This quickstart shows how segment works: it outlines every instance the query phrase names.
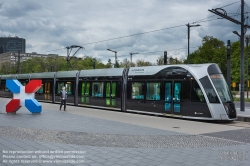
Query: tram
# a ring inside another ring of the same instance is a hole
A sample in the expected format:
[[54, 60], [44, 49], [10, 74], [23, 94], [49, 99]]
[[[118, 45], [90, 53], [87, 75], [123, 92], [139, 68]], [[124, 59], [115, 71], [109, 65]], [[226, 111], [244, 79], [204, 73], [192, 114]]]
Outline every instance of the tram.
[[67, 104], [78, 106], [84, 106], [98, 108], [103, 108], [128, 112], [135, 112], [147, 114], [151, 114], [177, 117], [189, 119], [210, 120], [226, 120], [230, 121], [238, 119], [232, 95], [222, 73], [217, 64], [209, 63], [211, 64], [171, 65], [134, 67], [128, 69], [122, 68], [96, 69], [91, 70], [50, 72], [15, 75], [2, 75], [0, 78], [0, 97], [11, 97], [12, 95], [5, 85], [6, 79], [18, 79], [24, 86], [29, 80], [36, 79], [42, 79], [42, 87], [35, 93], [35, 98], [40, 101], [56, 103], [60, 103], [59, 95], [61, 87], [65, 85], [69, 97]]

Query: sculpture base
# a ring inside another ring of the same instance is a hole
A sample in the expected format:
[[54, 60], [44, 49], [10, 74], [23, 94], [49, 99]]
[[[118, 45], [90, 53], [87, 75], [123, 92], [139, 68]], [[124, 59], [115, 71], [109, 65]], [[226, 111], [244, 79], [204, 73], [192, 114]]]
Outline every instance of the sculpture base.
[[16, 112], [7, 112], [7, 114], [16, 114]]

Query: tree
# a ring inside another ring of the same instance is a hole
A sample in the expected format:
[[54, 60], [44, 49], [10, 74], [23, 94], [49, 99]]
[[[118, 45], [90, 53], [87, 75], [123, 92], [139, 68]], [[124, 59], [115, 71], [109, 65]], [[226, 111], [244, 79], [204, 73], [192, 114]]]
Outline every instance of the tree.
[[240, 82], [240, 42], [238, 41], [231, 44], [231, 74], [232, 82], [236, 82], [238, 85]]
[[[224, 44], [224, 42], [212, 37], [213, 36], [205, 36], [202, 41], [203, 44], [196, 51], [191, 54], [190, 55], [190, 63], [193, 64], [212, 63], [217, 63], [225, 77], [226, 75], [227, 68], [226, 57], [226, 48]], [[184, 62], [187, 63], [187, 60]]]
[[40, 57], [34, 57], [31, 59], [29, 59], [25, 61], [20, 64], [21, 68], [21, 73], [34, 73], [45, 72], [47, 71], [44, 59]]
[[178, 64], [178, 62], [177, 58], [170, 57], [169, 60], [169, 64]]
[[112, 68], [113, 64], [111, 63], [111, 59], [108, 59], [108, 63], [104, 66], [107, 68]]
[[120, 66], [118, 62], [118, 60], [116, 60], [115, 64], [115, 68], [119, 68]]
[[15, 67], [15, 65], [9, 62], [3, 62], [2, 64], [1, 62], [0, 73], [1, 74], [14, 74], [16, 72]]
[[131, 64], [130, 65], [130, 61], [126, 58], [122, 60], [124, 61], [122, 62], [120, 62], [120, 67], [129, 68]]
[[149, 62], [142, 60], [137, 60], [136, 62], [136, 66], [139, 66], [137, 67], [142, 66], [152, 66], [153, 64]]
[[164, 65], [164, 56], [161, 56], [157, 58], [157, 60], [156, 64], [159, 65]]

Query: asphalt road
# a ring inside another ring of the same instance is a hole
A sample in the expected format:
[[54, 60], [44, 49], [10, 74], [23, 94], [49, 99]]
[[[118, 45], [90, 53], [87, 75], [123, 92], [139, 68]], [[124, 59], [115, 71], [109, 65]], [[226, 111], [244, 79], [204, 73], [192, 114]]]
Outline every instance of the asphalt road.
[[[240, 101], [236, 101], [234, 102], [236, 107], [239, 108], [240, 108]], [[246, 107], [250, 108], [250, 102], [245, 102], [245, 107]]]

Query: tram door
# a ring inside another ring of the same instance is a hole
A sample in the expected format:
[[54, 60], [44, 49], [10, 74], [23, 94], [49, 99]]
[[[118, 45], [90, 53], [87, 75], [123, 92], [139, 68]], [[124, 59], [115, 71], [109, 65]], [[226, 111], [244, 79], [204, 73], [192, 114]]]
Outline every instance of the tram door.
[[165, 82], [165, 100], [164, 109], [164, 113], [169, 114], [180, 115], [182, 114], [181, 109], [181, 98], [182, 86], [182, 82], [174, 81], [168, 81], [170, 82]]
[[51, 91], [50, 90], [50, 82], [45, 82], [44, 85], [44, 99], [46, 100], [50, 100]]
[[90, 82], [82, 82], [81, 85], [81, 99], [80, 100], [81, 104], [90, 104]]
[[104, 86], [106, 86], [105, 101], [105, 106], [110, 107], [116, 107], [116, 90], [117, 82], [113, 82], [112, 81], [104, 83], [107, 84]]

